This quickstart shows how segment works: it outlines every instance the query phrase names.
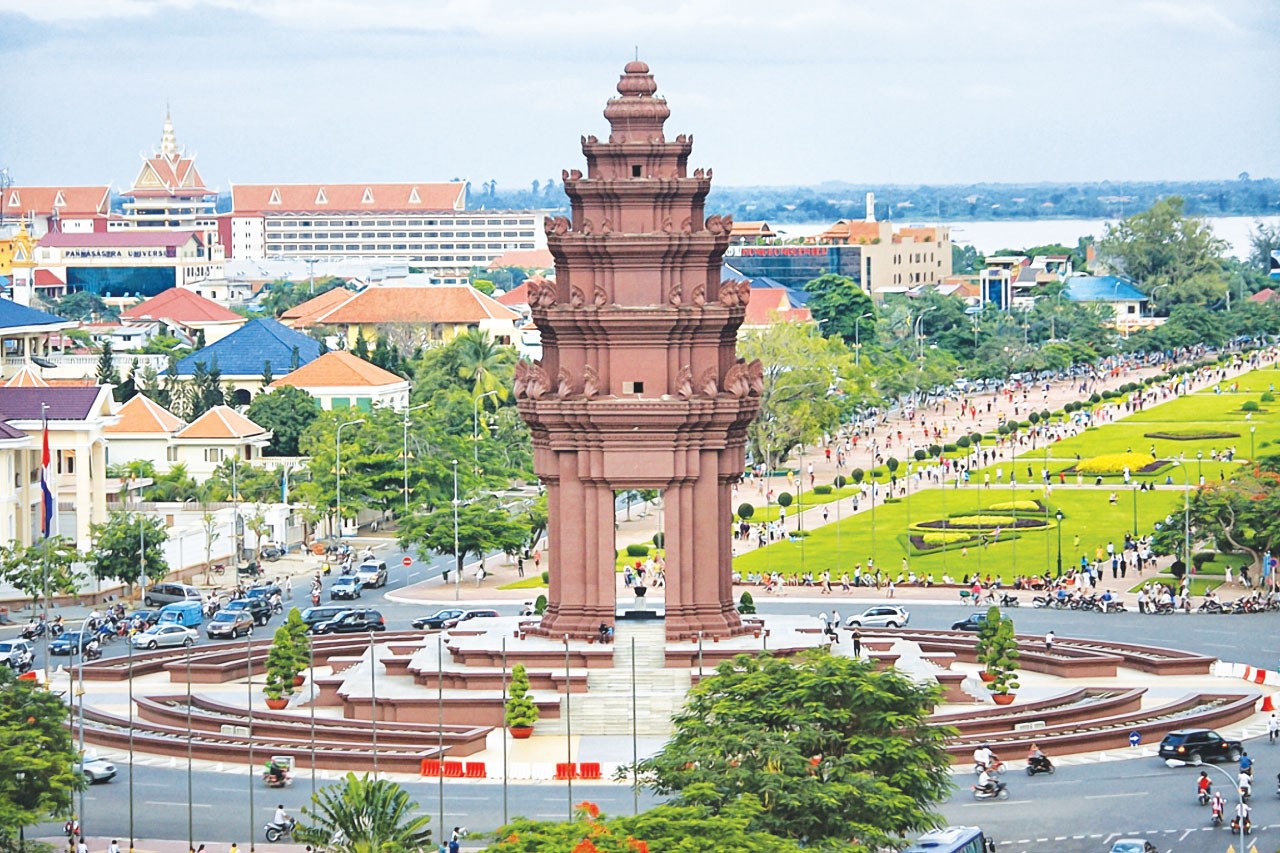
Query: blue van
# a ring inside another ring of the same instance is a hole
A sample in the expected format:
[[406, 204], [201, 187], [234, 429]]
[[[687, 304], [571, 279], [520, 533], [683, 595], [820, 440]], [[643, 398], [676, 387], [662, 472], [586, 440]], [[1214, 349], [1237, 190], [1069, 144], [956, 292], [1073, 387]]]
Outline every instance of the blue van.
[[203, 624], [203, 604], [198, 601], [187, 601], [168, 604], [159, 610], [158, 624], [162, 624], [175, 623], [187, 627], [196, 628]]
[[917, 842], [908, 848], [904, 853], [994, 853], [996, 844], [977, 827], [949, 826], [925, 833]]

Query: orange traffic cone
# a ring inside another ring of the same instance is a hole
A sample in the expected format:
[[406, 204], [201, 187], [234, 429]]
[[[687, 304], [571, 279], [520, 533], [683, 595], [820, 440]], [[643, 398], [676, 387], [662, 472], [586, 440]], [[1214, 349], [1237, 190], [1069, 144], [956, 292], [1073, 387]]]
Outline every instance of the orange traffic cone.
[[1265, 695], [1262, 700], [1260, 711], [1264, 713], [1270, 712], [1274, 712], [1277, 710], [1274, 703], [1272, 695]]

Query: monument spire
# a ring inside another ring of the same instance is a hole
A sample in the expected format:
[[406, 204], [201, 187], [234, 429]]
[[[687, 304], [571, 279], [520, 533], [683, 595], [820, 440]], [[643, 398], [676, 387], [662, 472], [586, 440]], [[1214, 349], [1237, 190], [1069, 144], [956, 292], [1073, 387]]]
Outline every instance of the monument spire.
[[758, 361], [748, 365], [736, 357], [735, 342], [750, 292], [747, 282], [721, 281], [722, 260], [732, 227], [730, 216], [704, 216], [712, 171], [687, 169], [693, 139], [683, 134], [668, 142], [663, 129], [670, 112], [645, 62], [628, 61], [604, 113], [611, 129], [607, 143], [588, 135], [581, 140], [588, 170], [561, 173], [572, 216], [545, 219], [548, 245], [556, 264], [556, 280], [530, 280], [533, 320], [542, 333], [543, 359], [517, 365], [514, 396], [533, 437], [535, 471], [547, 487], [550, 585], [547, 610], [537, 631], [555, 637], [596, 637], [601, 622], [612, 624], [617, 608], [613, 497], [616, 490], [659, 489], [666, 505], [665, 619], [667, 639], [732, 636], [744, 631], [732, 597], [730, 528], [733, 483], [743, 474], [746, 428], [758, 411], [763, 375]]

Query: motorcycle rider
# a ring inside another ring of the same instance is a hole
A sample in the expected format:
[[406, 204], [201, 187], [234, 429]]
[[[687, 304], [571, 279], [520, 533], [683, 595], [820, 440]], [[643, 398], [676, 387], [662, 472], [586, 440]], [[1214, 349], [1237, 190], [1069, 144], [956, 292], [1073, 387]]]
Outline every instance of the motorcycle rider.
[[289, 817], [285, 809], [282, 804], [278, 804], [274, 814], [273, 821], [275, 824], [282, 827], [287, 826]]
[[1253, 760], [1246, 751], [1241, 754], [1239, 761], [1239, 766], [1241, 774], [1247, 774], [1251, 777], [1253, 774]]
[[284, 783], [285, 779], [285, 768], [273, 759], [268, 759], [266, 766], [267, 781], [271, 784], [280, 785]]
[[84, 658], [88, 660], [95, 660], [101, 656], [100, 645], [96, 636], [93, 636], [84, 647]]
[[1231, 827], [1233, 832], [1239, 831], [1242, 821], [1246, 832], [1251, 832], [1251, 821], [1250, 817], [1251, 811], [1251, 807], [1246, 802], [1240, 802], [1236, 804], [1235, 813]]
[[994, 793], [995, 789], [995, 781], [993, 777], [989, 775], [987, 770], [984, 766], [978, 777], [976, 789], [984, 793]]
[[1212, 819], [1215, 824], [1221, 824], [1225, 807], [1225, 800], [1220, 791], [1214, 791], [1211, 801]]
[[981, 772], [985, 772], [989, 769], [993, 768], [998, 765], [998, 760], [995, 754], [991, 749], [989, 744], [984, 743], [974, 750], [973, 759], [976, 766]]
[[1201, 771], [1200, 776], [1197, 782], [1197, 786], [1198, 796], [1202, 804], [1206, 803], [1209, 798], [1212, 784], [1205, 771]]
[[1049, 760], [1039, 746], [1037, 742], [1032, 742], [1029, 749], [1027, 759], [1029, 765], [1037, 769], [1042, 768], [1047, 769], [1050, 764]]
[[1251, 798], [1252, 778], [1248, 772], [1243, 770], [1238, 774], [1237, 785], [1242, 798], [1246, 803]]

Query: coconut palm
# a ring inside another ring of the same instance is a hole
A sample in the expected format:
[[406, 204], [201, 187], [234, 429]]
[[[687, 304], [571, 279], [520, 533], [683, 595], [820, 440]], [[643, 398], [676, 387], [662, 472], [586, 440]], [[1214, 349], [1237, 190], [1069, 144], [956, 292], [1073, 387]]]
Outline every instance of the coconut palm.
[[304, 806], [294, 836], [295, 841], [320, 847], [331, 853], [413, 853], [435, 849], [431, 842], [430, 817], [425, 815], [414, 816], [417, 806], [399, 784], [382, 780], [371, 780], [367, 774], [359, 778], [349, 772], [341, 784], [325, 788], [314, 795], [311, 806]]
[[501, 347], [484, 331], [474, 328], [460, 333], [455, 339], [459, 376], [472, 382], [472, 394], [473, 398], [494, 390], [498, 399], [505, 399], [508, 392], [507, 372], [503, 369], [509, 357], [507, 351]]

